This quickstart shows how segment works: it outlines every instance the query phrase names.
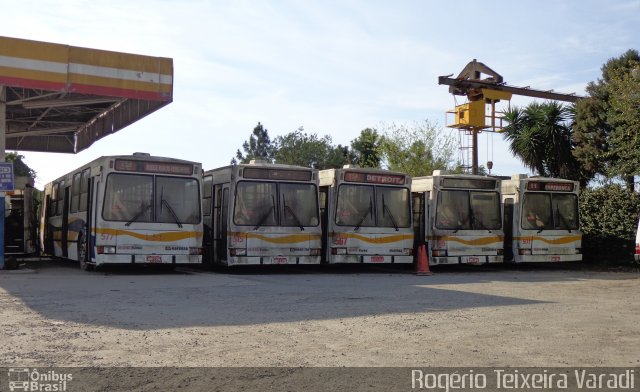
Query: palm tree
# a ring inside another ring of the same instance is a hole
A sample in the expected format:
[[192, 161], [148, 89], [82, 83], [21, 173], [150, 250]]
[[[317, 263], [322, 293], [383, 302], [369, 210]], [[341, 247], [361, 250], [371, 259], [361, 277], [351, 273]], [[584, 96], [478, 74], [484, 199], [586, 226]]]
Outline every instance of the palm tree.
[[504, 137], [510, 144], [510, 151], [522, 161], [524, 165], [541, 176], [556, 177], [571, 179], [581, 179], [579, 164], [573, 155], [572, 125], [575, 117], [573, 107], [561, 104], [554, 101], [549, 101], [542, 103], [534, 102], [523, 109], [516, 107], [505, 112], [504, 116], [509, 124], [504, 130]]

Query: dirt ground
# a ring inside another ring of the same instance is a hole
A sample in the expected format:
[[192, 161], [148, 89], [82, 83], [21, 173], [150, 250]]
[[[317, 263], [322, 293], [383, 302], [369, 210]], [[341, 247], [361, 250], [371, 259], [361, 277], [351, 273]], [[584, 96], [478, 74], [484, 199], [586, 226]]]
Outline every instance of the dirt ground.
[[236, 273], [190, 270], [166, 271], [117, 269], [105, 272], [82, 273], [75, 265], [59, 262], [28, 264], [32, 271], [0, 272], [0, 302], [1, 366], [291, 366], [295, 367], [376, 366], [640, 366], [640, 337], [638, 326], [640, 311], [640, 275], [636, 272], [601, 272], [569, 267], [451, 268], [436, 270], [435, 276], [415, 276], [410, 270], [377, 268], [319, 269], [284, 269], [263, 273], [259, 269]]

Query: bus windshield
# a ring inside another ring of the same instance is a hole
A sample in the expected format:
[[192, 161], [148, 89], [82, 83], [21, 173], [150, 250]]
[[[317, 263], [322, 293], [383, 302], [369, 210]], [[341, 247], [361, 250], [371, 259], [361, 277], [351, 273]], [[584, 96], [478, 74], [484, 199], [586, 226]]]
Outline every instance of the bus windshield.
[[499, 193], [495, 192], [460, 190], [443, 190], [438, 193], [436, 209], [436, 227], [442, 229], [465, 230], [495, 230], [501, 228]]
[[367, 185], [342, 184], [338, 191], [336, 214], [336, 224], [344, 226], [367, 227], [410, 227], [410, 215], [409, 192], [406, 188], [383, 187]]
[[107, 179], [103, 212], [103, 219], [110, 221], [122, 221], [130, 224], [134, 222], [150, 222], [188, 224], [196, 224], [200, 222], [200, 207], [198, 185], [197, 180], [192, 178], [168, 177], [145, 175], [119, 174], [110, 174]]
[[318, 216], [317, 190], [313, 184], [303, 184], [287, 183], [285, 184], [280, 184], [280, 191], [282, 204], [281, 213], [281, 226], [317, 226], [319, 221]]
[[250, 181], [242, 181], [237, 184], [233, 219], [235, 224], [259, 227], [264, 226], [287, 226], [296, 227], [315, 226], [319, 225], [317, 190], [316, 186], [312, 184], [282, 183]]
[[522, 212], [522, 228], [527, 229], [550, 230], [550, 229], [569, 230], [577, 230], [579, 226], [578, 215], [578, 200], [576, 194], [540, 193], [534, 193], [526, 192], [524, 198]]

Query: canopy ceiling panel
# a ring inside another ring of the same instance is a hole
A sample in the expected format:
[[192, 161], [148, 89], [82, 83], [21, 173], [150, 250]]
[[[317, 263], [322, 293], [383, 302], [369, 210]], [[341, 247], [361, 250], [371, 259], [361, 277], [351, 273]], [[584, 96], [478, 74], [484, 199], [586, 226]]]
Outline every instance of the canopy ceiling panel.
[[64, 45], [5, 37], [0, 37], [0, 85], [6, 86], [6, 148], [15, 150], [69, 153], [76, 153], [85, 149], [101, 138], [117, 131], [172, 102], [173, 84], [173, 59], [76, 47]]

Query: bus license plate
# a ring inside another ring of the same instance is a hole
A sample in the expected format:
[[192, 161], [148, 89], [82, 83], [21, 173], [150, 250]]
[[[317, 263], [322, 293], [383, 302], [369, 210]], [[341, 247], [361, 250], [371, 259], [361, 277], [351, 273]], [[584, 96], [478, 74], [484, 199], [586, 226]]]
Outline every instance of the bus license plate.
[[272, 258], [272, 264], [288, 264], [288, 258], [284, 256], [276, 256]]
[[373, 263], [383, 263], [385, 261], [384, 256], [371, 256], [370, 261]]
[[469, 257], [468, 260], [468, 264], [480, 264], [480, 258], [478, 257]]
[[146, 262], [151, 263], [161, 263], [162, 261], [162, 256], [156, 255], [150, 255], [146, 256]]

